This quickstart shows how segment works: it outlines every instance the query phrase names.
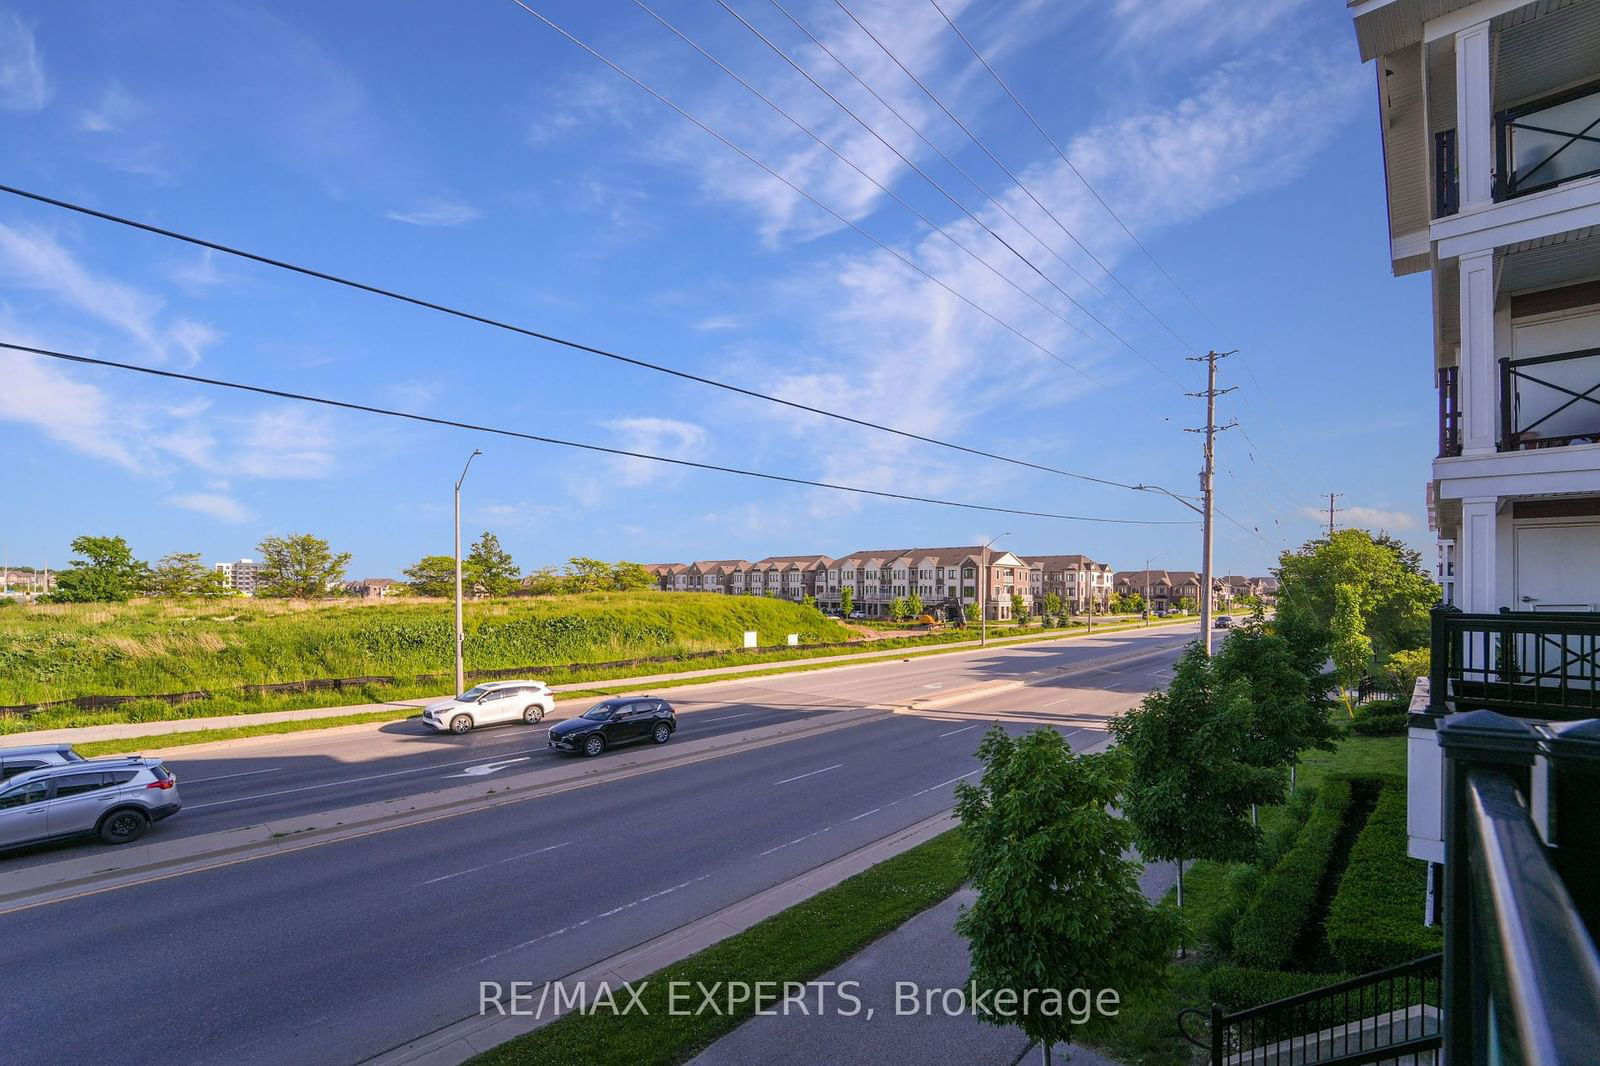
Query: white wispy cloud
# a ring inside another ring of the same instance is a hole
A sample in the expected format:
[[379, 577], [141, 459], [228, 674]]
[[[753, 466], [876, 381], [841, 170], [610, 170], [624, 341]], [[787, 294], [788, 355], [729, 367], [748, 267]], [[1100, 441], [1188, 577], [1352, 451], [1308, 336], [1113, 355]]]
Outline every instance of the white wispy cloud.
[[263, 478], [311, 479], [327, 477], [333, 470], [335, 463], [333, 434], [324, 418], [296, 409], [260, 411], [243, 420], [237, 443], [237, 455], [227, 463], [240, 474]]
[[[631, 417], [601, 423], [613, 433], [607, 443], [623, 449], [681, 459], [697, 459], [705, 455], [711, 436], [703, 426], [682, 420], [654, 417]], [[613, 479], [616, 484], [631, 487], [643, 486], [673, 476], [674, 470], [670, 465], [643, 459], [618, 458], [613, 460]]]
[[199, 513], [227, 523], [240, 524], [255, 520], [255, 514], [232, 496], [219, 493], [192, 493], [172, 496], [166, 501], [174, 506]]
[[1182, 55], [1190, 57], [1225, 42], [1236, 44], [1259, 36], [1287, 16], [1308, 5], [1309, 0], [1264, 0], [1248, 5], [1230, 3], [1225, 0], [1115, 0], [1111, 14], [1120, 24], [1121, 43], [1126, 47], [1139, 49], [1141, 55], [1159, 55], [1168, 50], [1162, 47], [1163, 39], [1182, 38]]
[[158, 296], [87, 269], [51, 235], [42, 231], [17, 229], [0, 223], [0, 273], [19, 285], [49, 293], [64, 304], [116, 328], [138, 341], [149, 353], [159, 359], [191, 365], [200, 359], [205, 349], [221, 337], [211, 326], [181, 316], [162, 322], [163, 300]]
[[446, 227], [459, 225], [476, 220], [482, 215], [477, 209], [467, 204], [458, 202], [434, 200], [425, 202], [408, 209], [391, 211], [386, 214], [389, 219], [413, 225], [428, 227]]
[[49, 100], [52, 90], [32, 27], [13, 14], [0, 12], [0, 109], [29, 112], [41, 110]]
[[[1403, 530], [1416, 527], [1419, 523], [1410, 512], [1361, 506], [1345, 506], [1338, 510], [1337, 521], [1340, 526], [1355, 526], [1394, 530]], [[1310, 506], [1300, 509], [1301, 516], [1324, 524], [1328, 518], [1326, 509]]]
[[116, 427], [117, 406], [99, 387], [79, 381], [39, 356], [0, 348], [0, 379], [6, 383], [0, 390], [0, 419], [34, 426], [45, 435], [87, 455], [110, 462], [125, 469], [137, 471], [142, 465]]
[[118, 82], [113, 81], [102, 92], [95, 105], [80, 112], [76, 122], [77, 129], [82, 132], [102, 134], [122, 132], [133, 122], [145, 114], [147, 109], [143, 103], [133, 96]]

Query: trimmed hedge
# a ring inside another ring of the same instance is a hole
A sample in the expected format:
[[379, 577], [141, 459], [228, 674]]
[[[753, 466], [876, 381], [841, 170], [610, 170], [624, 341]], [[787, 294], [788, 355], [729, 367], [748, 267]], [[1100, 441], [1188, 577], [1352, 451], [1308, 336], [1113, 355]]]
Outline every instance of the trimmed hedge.
[[1440, 928], [1424, 926], [1421, 921], [1426, 889], [1426, 864], [1407, 855], [1406, 793], [1403, 785], [1386, 784], [1365, 826], [1352, 847], [1347, 866], [1331, 904], [1324, 928], [1331, 951], [1344, 969], [1360, 973], [1391, 966], [1441, 949], [1442, 937]]
[[1346, 979], [1348, 974], [1308, 973], [1257, 969], [1235, 966], [1217, 966], [1206, 975], [1206, 987], [1209, 998], [1229, 1012], [1238, 1011], [1324, 987]]
[[1409, 713], [1409, 702], [1397, 700], [1376, 700], [1357, 708], [1355, 720], [1350, 724], [1353, 731], [1364, 736], [1404, 736], [1408, 727]]
[[1351, 802], [1351, 785], [1349, 779], [1329, 778], [1319, 788], [1317, 799], [1294, 844], [1263, 878], [1249, 907], [1232, 931], [1234, 957], [1247, 968], [1281, 969], [1291, 961], [1295, 946], [1317, 902], [1319, 888], [1326, 872]]

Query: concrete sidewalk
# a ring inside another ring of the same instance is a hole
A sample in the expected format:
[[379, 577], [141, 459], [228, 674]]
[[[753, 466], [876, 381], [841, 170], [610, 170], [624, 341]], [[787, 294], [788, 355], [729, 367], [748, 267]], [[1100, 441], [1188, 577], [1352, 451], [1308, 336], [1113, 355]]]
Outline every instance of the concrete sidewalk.
[[[1022, 1061], [1042, 1061], [1042, 1055], [1017, 1028], [989, 1026], [969, 1013], [946, 1013], [937, 994], [931, 1011], [925, 1009], [930, 989], [965, 989], [969, 975], [967, 944], [953, 929], [959, 908], [976, 897], [965, 888], [950, 899], [926, 911], [810, 984], [806, 1001], [814, 1010], [807, 1015], [792, 1007], [788, 1012], [753, 1018], [691, 1060], [692, 1066], [737, 1066], [756, 1061], [768, 1066], [808, 1066], [819, 1062], [895, 1064], [960, 1063], [976, 1066], [1011, 1066]], [[1087, 1066], [1117, 1066], [1103, 1055], [1082, 1046], [1057, 1045], [1052, 1061]], [[1175, 866], [1160, 864], [1147, 867], [1141, 884], [1148, 898], [1159, 899], [1174, 883]], [[851, 1017], [840, 1013], [851, 1005], [833, 992], [843, 986], [860, 999], [860, 1010]], [[897, 981], [915, 985], [920, 995], [913, 1009], [911, 999], [896, 999]], [[827, 1011], [815, 1012], [820, 988]]]
[[[75, 743], [164, 735], [295, 721], [304, 721], [416, 708], [449, 695], [444, 693], [435, 696], [343, 706], [60, 728], [0, 734], [0, 745]], [[983, 647], [977, 640], [949, 644], [874, 650], [808, 658], [552, 685], [550, 689], [558, 695], [602, 688], [645, 689], [660, 682], [693, 680], [698, 678], [733, 679], [739, 675], [772, 670], [795, 671], [819, 665], [844, 667], [867, 660], [891, 659], [900, 656], [931, 653], [969, 653]], [[1042, 631], [1024, 638], [1010, 636], [991, 638], [990, 648], [1086, 638], [1091, 634], [1076, 632], [1053, 635]], [[1130, 632], [1148, 627], [1110, 623], [1095, 633]], [[1150, 629], [1171, 628], [1182, 623], [1157, 622]]]

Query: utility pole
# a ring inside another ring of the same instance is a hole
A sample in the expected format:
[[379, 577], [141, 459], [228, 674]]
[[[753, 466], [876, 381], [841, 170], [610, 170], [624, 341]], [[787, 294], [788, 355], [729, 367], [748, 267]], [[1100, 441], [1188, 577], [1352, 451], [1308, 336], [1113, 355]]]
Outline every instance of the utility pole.
[[1214, 491], [1214, 441], [1216, 433], [1233, 427], [1237, 422], [1218, 427], [1215, 420], [1215, 400], [1217, 396], [1233, 391], [1235, 387], [1220, 390], [1216, 388], [1217, 360], [1232, 354], [1209, 351], [1205, 357], [1189, 357], [1189, 361], [1203, 362], [1207, 364], [1207, 388], [1202, 392], [1187, 395], [1206, 399], [1207, 415], [1205, 429], [1189, 429], [1185, 431], [1204, 433], [1204, 464], [1201, 474], [1202, 504], [1202, 568], [1201, 609], [1202, 646], [1208, 657], [1212, 650], [1211, 618], [1213, 601], [1212, 576]]
[[483, 453], [475, 449], [469, 457], [454, 487], [454, 564], [455, 654], [454, 658], [456, 694], [465, 692], [464, 677], [464, 642], [460, 512], [461, 508], [461, 488], [472, 460]]
[[1335, 502], [1337, 498], [1341, 498], [1343, 493], [1330, 493], [1328, 495], [1328, 532], [1330, 539], [1333, 535], [1335, 530], [1335, 515], [1336, 511]]

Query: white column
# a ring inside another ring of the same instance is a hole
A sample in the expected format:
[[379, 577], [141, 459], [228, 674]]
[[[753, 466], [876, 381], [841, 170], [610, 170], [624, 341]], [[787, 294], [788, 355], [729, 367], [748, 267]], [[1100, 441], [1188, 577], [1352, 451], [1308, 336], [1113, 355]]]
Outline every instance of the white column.
[[1457, 544], [1457, 605], [1469, 613], [1493, 613], [1500, 607], [1497, 585], [1497, 497], [1469, 497], [1462, 500], [1462, 514], [1460, 534]]
[[1498, 437], [1498, 372], [1495, 348], [1495, 308], [1494, 253], [1492, 249], [1461, 256], [1459, 260], [1460, 318], [1459, 382], [1464, 454], [1495, 452]]
[[1491, 42], [1490, 23], [1484, 20], [1455, 34], [1456, 65], [1457, 139], [1460, 207], [1465, 210], [1491, 199], [1492, 187], [1491, 171], [1494, 165], [1490, 47]]

